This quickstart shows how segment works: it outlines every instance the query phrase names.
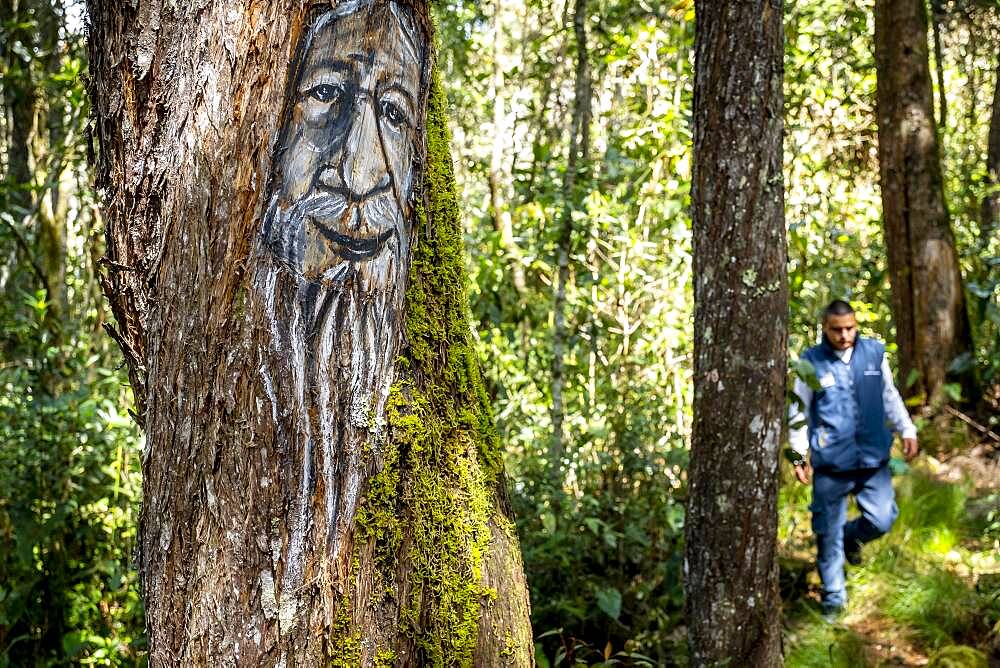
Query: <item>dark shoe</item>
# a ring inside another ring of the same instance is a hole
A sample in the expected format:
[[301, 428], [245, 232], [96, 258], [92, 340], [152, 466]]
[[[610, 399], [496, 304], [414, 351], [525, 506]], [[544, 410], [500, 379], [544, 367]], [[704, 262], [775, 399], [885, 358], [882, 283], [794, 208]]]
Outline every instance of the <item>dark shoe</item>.
[[861, 551], [861, 545], [859, 542], [845, 539], [845, 558], [847, 562], [853, 566], [857, 566], [861, 564], [862, 560]]
[[821, 609], [821, 616], [824, 621], [829, 624], [838, 624], [846, 610], [843, 606], [831, 605], [823, 605]]

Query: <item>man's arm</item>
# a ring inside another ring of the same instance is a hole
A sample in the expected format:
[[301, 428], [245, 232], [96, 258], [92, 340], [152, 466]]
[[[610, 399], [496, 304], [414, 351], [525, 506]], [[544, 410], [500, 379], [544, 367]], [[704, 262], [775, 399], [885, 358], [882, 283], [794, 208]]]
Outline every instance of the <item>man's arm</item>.
[[810, 469], [807, 458], [809, 448], [807, 430], [807, 421], [803, 410], [808, 408], [812, 399], [812, 390], [806, 382], [796, 376], [793, 386], [793, 393], [802, 403], [792, 401], [789, 407], [788, 415], [789, 419], [789, 444], [793, 451], [799, 455], [803, 463], [794, 466], [797, 479], [804, 484], [808, 484]]
[[808, 455], [807, 420], [803, 409], [808, 407], [812, 399], [812, 389], [800, 378], [796, 377], [793, 386], [793, 393], [801, 400], [801, 405], [793, 400], [790, 404], [788, 412], [789, 426], [789, 443], [792, 450], [804, 458]]
[[883, 357], [881, 368], [883, 380], [883, 401], [886, 417], [903, 439], [903, 446], [904, 454], [908, 460], [913, 458], [917, 453], [918, 449], [917, 440], [917, 430], [911, 419], [904, 403], [895, 385], [887, 357]]

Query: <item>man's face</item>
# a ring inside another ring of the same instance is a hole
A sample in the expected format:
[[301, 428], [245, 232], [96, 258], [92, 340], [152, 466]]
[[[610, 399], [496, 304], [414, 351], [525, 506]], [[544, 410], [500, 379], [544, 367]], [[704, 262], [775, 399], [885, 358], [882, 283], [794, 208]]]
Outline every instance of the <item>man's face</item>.
[[854, 345], [857, 334], [857, 326], [855, 315], [853, 313], [842, 315], [830, 315], [825, 318], [823, 325], [823, 330], [831, 345], [837, 350], [846, 350]]
[[379, 256], [389, 247], [404, 251], [408, 244], [409, 201], [414, 179], [414, 163], [424, 49], [421, 37], [399, 5], [390, 3], [380, 9], [377, 30], [373, 30], [372, 4], [345, 16], [324, 15], [316, 24], [305, 52], [295, 93], [296, 99], [285, 129], [285, 143], [278, 166], [281, 180], [277, 203], [281, 210], [290, 212], [291, 222], [277, 223], [291, 228], [271, 231], [272, 248], [308, 279], [328, 277], [346, 262], [362, 262]]

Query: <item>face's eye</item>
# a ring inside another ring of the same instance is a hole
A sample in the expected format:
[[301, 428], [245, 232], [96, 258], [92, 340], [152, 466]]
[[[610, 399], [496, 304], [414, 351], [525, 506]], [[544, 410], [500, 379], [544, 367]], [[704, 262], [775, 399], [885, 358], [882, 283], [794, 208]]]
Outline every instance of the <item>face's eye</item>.
[[323, 103], [331, 103], [337, 100], [343, 92], [342, 86], [325, 83], [314, 86], [306, 91], [305, 95]]
[[397, 130], [408, 124], [408, 119], [406, 113], [396, 104], [388, 99], [381, 102], [381, 115], [391, 126]]

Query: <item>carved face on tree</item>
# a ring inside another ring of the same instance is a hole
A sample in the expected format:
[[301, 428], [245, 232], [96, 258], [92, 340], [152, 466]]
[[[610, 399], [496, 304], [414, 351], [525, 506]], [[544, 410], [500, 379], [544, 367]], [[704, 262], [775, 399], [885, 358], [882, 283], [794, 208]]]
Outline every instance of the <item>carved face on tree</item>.
[[414, 211], [415, 184], [419, 178], [429, 69], [427, 32], [408, 6], [388, 0], [341, 0], [335, 8], [320, 14], [302, 34], [289, 77], [288, 96], [272, 166], [268, 207], [264, 215], [254, 294], [266, 322], [268, 346], [261, 364], [262, 394], [271, 402], [279, 446], [299, 459], [296, 474], [286, 482], [295, 489], [296, 505], [290, 528], [282, 587], [290, 593], [303, 585], [305, 574], [299, 569], [310, 532], [326, 533], [325, 546], [336, 556], [350, 532], [369, 458], [378, 458], [401, 329]]
[[408, 249], [410, 204], [416, 169], [418, 119], [425, 54], [423, 35], [415, 26], [409, 10], [393, 2], [381, 3], [346, 2], [319, 17], [304, 39], [294, 83], [292, 105], [282, 129], [280, 147], [276, 159], [275, 190], [266, 235], [267, 244], [288, 267], [311, 282], [327, 283], [343, 279], [358, 263], [375, 263], [367, 269], [375, 289], [394, 277]]

